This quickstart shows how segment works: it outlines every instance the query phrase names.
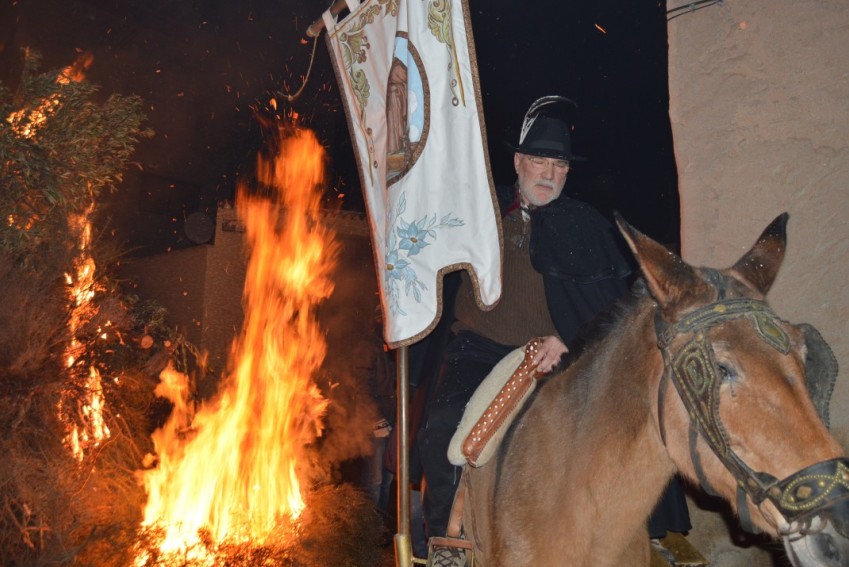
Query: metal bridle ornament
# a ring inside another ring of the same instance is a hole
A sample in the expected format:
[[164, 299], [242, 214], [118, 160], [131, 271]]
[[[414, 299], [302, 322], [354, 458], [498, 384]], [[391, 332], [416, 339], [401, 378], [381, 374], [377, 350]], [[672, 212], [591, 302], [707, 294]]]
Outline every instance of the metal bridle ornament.
[[[721, 299], [689, 314], [673, 325], [664, 321], [658, 310], [655, 321], [658, 345], [663, 355], [665, 367], [659, 390], [659, 417], [661, 421], [661, 435], [665, 437], [662, 419], [664, 393], [670, 377], [691, 418], [690, 452], [696, 472], [705, 490], [713, 493], [701, 468], [695, 445], [698, 432], [737, 481], [738, 489], [738, 502], [745, 506], [745, 494], [757, 505], [768, 499], [791, 524], [849, 497], [849, 458], [839, 458], [816, 463], [780, 480], [767, 473], [754, 471], [731, 449], [728, 437], [719, 415], [719, 392], [721, 380], [712, 345], [706, 336], [711, 327], [729, 320], [745, 318], [750, 321], [760, 338], [780, 353], [790, 353], [790, 339], [778, 323], [779, 319], [765, 302], [744, 298], [740, 299]], [[685, 334], [693, 335], [685, 345], [674, 352], [669, 348], [674, 338]], [[747, 510], [741, 510], [741, 519], [746, 523]]]

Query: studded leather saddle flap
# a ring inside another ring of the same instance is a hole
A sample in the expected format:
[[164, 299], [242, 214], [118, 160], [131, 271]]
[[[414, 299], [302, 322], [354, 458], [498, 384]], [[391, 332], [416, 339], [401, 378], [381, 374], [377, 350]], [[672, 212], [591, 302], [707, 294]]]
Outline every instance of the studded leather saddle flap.
[[448, 456], [450, 463], [459, 466], [469, 464], [473, 466], [482, 466], [493, 456], [516, 415], [535, 388], [538, 375], [531, 360], [540, 343], [540, 339], [534, 339], [526, 345], [511, 352], [499, 362], [476, 390], [467, 405], [459, 425], [449, 445]]

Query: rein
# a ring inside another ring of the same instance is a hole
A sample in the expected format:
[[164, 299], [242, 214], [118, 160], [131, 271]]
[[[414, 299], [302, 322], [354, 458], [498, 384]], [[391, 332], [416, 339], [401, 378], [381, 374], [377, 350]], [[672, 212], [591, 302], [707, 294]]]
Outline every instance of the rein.
[[[690, 451], [693, 464], [702, 487], [711, 494], [715, 494], [702, 469], [696, 447], [698, 435], [702, 436], [725, 467], [737, 479], [740, 520], [750, 525], [744, 499], [747, 494], [758, 507], [765, 499], [771, 501], [789, 523], [804, 519], [840, 500], [849, 498], [849, 458], [839, 458], [816, 463], [780, 480], [767, 473], [754, 471], [731, 449], [727, 433], [719, 415], [719, 408], [721, 379], [712, 344], [707, 337], [710, 328], [725, 321], [747, 318], [763, 341], [782, 354], [788, 354], [791, 348], [790, 339], [778, 323], [779, 319], [765, 302], [751, 299], [725, 299], [720, 287], [720, 298], [715, 302], [696, 310], [672, 325], [663, 320], [658, 309], [655, 318], [655, 330], [664, 361], [664, 372], [658, 393], [658, 415], [662, 440], [666, 444], [663, 420], [663, 398], [668, 382], [672, 381], [690, 416]], [[686, 344], [673, 352], [669, 346], [679, 335], [692, 335]]]

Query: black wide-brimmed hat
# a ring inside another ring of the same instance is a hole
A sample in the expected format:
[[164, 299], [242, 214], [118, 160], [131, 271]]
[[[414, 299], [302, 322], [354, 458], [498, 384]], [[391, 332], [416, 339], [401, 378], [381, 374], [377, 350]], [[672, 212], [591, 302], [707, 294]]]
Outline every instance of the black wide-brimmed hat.
[[564, 97], [556, 96], [549, 96], [536, 100], [526, 112], [518, 145], [507, 144], [514, 151], [529, 155], [573, 161], [586, 161], [585, 157], [574, 155], [571, 150], [571, 138], [569, 126], [564, 121], [539, 113], [542, 107], [555, 102], [568, 102], [574, 105], [572, 101]]

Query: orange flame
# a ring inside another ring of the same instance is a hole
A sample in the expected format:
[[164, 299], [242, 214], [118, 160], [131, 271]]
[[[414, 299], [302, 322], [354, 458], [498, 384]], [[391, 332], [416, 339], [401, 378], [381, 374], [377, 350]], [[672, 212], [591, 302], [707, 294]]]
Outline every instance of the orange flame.
[[310, 131], [299, 131], [282, 140], [280, 153], [272, 162], [259, 161], [260, 180], [272, 188], [276, 202], [249, 196], [241, 189], [236, 204], [245, 226], [250, 251], [244, 291], [245, 319], [241, 334], [232, 347], [233, 371], [223, 382], [216, 399], [200, 407], [192, 420], [185, 379], [169, 368], [163, 372], [158, 393], [176, 402], [170, 421], [153, 435], [159, 465], [142, 474], [148, 497], [143, 526], [159, 525], [166, 531], [161, 551], [184, 553], [199, 541], [198, 529], [208, 533], [215, 542], [230, 541], [263, 543], [281, 519], [295, 519], [303, 509], [299, 461], [304, 457], [305, 447], [321, 435], [327, 403], [312, 379], [325, 357], [326, 345], [315, 318], [315, 307], [332, 293], [330, 275], [338, 249], [331, 233], [319, 223], [320, 194], [317, 190], [323, 177], [323, 151]]
[[[79, 237], [78, 254], [74, 261], [74, 273], [65, 273], [67, 299], [71, 305], [69, 323], [71, 340], [65, 351], [66, 367], [74, 378], [75, 374], [75, 364], [85, 356], [85, 346], [78, 339], [77, 332], [97, 314], [97, 308], [91, 303], [96, 293], [100, 289], [95, 279], [96, 265], [89, 252], [92, 236], [90, 217], [94, 209], [94, 202], [82, 214], [70, 216], [69, 223]], [[68, 432], [64, 440], [78, 461], [83, 461], [86, 451], [110, 436], [110, 431], [104, 419], [105, 400], [100, 373], [95, 366], [90, 366], [87, 375], [84, 379], [80, 378], [84, 394], [81, 398], [72, 396], [70, 391], [65, 392], [59, 403], [60, 416], [66, 420]], [[66, 416], [66, 407], [75, 406], [71, 417]], [[100, 337], [106, 339], [105, 334]]]
[[[62, 103], [62, 97], [60, 93], [56, 93], [41, 100], [35, 108], [23, 108], [11, 113], [6, 119], [12, 130], [18, 137], [30, 139], [34, 137], [40, 128], [45, 125], [51, 115], [57, 112]], [[74, 63], [61, 71], [55, 79], [57, 84], [68, 84], [72, 82], [82, 82], [85, 78], [85, 73], [93, 63], [93, 55], [89, 52], [84, 52], [76, 59]]]

